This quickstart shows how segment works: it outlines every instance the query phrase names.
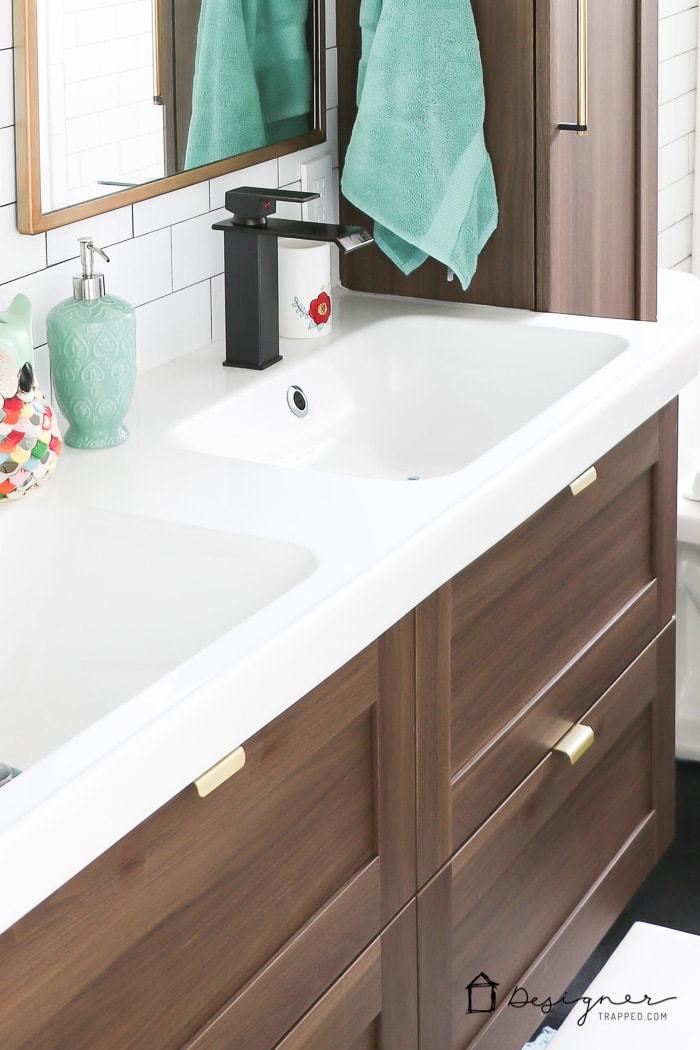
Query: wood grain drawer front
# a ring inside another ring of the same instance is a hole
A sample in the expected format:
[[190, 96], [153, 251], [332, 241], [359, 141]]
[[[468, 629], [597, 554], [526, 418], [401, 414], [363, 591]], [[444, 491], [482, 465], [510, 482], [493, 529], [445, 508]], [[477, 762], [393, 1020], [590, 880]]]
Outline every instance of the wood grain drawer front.
[[[410, 1050], [417, 1050], [416, 904], [414, 899], [389, 925], [278, 1044], [274, 1050]], [[225, 1008], [182, 1050], [221, 1050], [258, 1045], [256, 1041], [242, 1041], [235, 1010]], [[269, 998], [260, 1000], [258, 1022], [264, 1024], [265, 1009], [272, 1007], [279, 990], [273, 987], [268, 990]]]
[[428, 1025], [443, 1024], [441, 1041], [424, 1043], [438, 1050], [464, 1050], [489, 1018], [489, 1013], [469, 1012], [469, 983], [482, 972], [499, 984], [498, 1000], [500, 1005], [604, 872], [645, 829], [654, 812], [654, 739], [659, 673], [657, 643], [653, 642], [586, 715], [585, 722], [595, 729], [596, 742], [573, 767], [563, 755], [551, 753], [544, 760], [419, 895], [419, 944], [424, 937], [434, 953], [447, 950], [441, 964], [419, 970], [420, 1014]]
[[[535, 541], [528, 545], [517, 532], [512, 539], [520, 549], [518, 563], [511, 564], [512, 543], [507, 540], [452, 582], [452, 660], [451, 767], [453, 775], [490, 740], [637, 595], [653, 581], [653, 466], [657, 457], [656, 420], [633, 442], [626, 442], [597, 465], [599, 480], [575, 498], [567, 489], [521, 530]], [[621, 653], [620, 672], [637, 652]], [[646, 642], [656, 633], [653, 624]]]
[[672, 617], [675, 599], [675, 561], [676, 405], [672, 402], [597, 462], [597, 480], [576, 496], [566, 489], [506, 538], [424, 602], [416, 610], [417, 809], [419, 885], [423, 885], [532, 770], [562, 733], [587, 710]]
[[[388, 706], [382, 656], [400, 664], [404, 636], [412, 637], [413, 623], [401, 624], [246, 743], [247, 763], [238, 774], [204, 800], [190, 786], [0, 938], [0, 976], [6, 1008], [0, 1012], [0, 1043], [21, 1050], [178, 1048], [262, 969], [272, 973], [278, 995], [264, 1022], [265, 1039], [252, 1035], [240, 1046], [268, 1050], [381, 929], [383, 909], [398, 906], [381, 894], [387, 871], [402, 873], [405, 900], [415, 891], [415, 837], [411, 837], [412, 787], [392, 824], [386, 811], [402, 775], [396, 766], [411, 763], [414, 724], [395, 729], [404, 704], [413, 711], [412, 682], [392, 690]], [[249, 996], [245, 1010], [256, 1012]]]

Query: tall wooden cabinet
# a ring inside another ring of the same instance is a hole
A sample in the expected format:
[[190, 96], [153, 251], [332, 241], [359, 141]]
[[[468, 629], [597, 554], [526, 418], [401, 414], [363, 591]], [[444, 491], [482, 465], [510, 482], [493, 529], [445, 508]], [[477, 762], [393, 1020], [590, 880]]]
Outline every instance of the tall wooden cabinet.
[[[576, 122], [580, 50], [577, 31], [580, 0], [471, 0], [482, 53], [486, 103], [485, 136], [494, 167], [500, 211], [499, 227], [480, 255], [477, 272], [465, 294], [457, 281], [447, 282], [446, 268], [430, 259], [407, 278], [375, 247], [342, 258], [341, 273], [344, 286], [357, 290], [560, 312], [655, 320], [656, 310], [657, 55], [657, 0], [587, 0], [588, 132], [584, 135], [559, 129], [559, 124]], [[357, 65], [360, 53], [359, 0], [342, 0], [338, 4], [339, 122], [341, 163], [354, 124]], [[341, 221], [364, 223], [371, 221], [346, 201], [341, 200]]]

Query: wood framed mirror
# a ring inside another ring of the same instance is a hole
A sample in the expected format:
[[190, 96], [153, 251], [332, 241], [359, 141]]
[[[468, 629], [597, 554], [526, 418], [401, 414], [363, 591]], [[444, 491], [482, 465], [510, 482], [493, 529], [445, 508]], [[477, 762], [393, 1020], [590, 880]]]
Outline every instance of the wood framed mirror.
[[38, 233], [190, 185], [325, 141], [325, 6], [323, 0], [294, 0], [284, 5], [285, 22], [275, 22], [271, 0], [249, 4], [215, 0], [111, 0], [108, 11], [100, 0], [53, 0], [14, 0], [14, 40], [17, 171], [17, 222], [20, 233]]

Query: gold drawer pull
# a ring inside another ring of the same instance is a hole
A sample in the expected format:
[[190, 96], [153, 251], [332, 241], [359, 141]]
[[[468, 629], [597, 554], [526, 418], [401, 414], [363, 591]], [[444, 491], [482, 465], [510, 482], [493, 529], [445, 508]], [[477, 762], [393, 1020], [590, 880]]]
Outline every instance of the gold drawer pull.
[[244, 748], [240, 746], [213, 766], [194, 781], [195, 786], [200, 797], [205, 798], [244, 767], [246, 762], [246, 754]]
[[555, 744], [552, 750], [567, 755], [572, 765], [576, 763], [594, 742], [594, 732], [592, 728], [583, 724], [576, 724]]
[[583, 491], [597, 480], [597, 471], [594, 465], [593, 465], [573, 481], [570, 485], [571, 492], [575, 496]]

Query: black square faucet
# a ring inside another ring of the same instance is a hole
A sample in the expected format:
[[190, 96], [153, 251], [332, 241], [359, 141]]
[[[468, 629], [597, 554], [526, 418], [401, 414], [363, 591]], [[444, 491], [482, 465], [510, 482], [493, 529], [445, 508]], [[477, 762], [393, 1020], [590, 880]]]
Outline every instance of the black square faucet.
[[373, 237], [361, 227], [274, 218], [277, 201], [303, 203], [318, 197], [317, 193], [244, 186], [226, 191], [225, 208], [232, 212], [232, 218], [215, 224], [211, 228], [224, 231], [226, 355], [223, 365], [261, 370], [279, 361], [278, 250], [278, 238], [297, 238], [336, 243], [342, 252], [351, 251], [373, 242]]

